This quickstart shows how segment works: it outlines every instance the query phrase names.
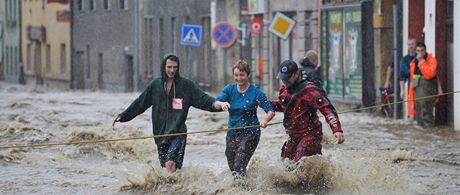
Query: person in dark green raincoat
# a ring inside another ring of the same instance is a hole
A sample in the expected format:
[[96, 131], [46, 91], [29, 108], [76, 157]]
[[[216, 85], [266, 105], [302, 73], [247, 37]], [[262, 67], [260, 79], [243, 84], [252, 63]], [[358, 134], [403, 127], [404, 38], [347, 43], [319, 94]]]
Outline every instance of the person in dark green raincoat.
[[[152, 109], [152, 117], [153, 135], [158, 135], [188, 132], [185, 123], [190, 106], [203, 110], [217, 112], [213, 105], [215, 99], [204, 92], [192, 81], [179, 75], [180, 62], [178, 57], [173, 54], [167, 54], [163, 60], [161, 66], [161, 77], [153, 80], [134, 102], [124, 111], [115, 118], [113, 125], [117, 122], [126, 122], [131, 120], [151, 107]], [[166, 168], [169, 172], [173, 172], [177, 169], [181, 169], [185, 152], [186, 136], [165, 137], [155, 138], [155, 142], [157, 146], [159, 159], [161, 166]]]

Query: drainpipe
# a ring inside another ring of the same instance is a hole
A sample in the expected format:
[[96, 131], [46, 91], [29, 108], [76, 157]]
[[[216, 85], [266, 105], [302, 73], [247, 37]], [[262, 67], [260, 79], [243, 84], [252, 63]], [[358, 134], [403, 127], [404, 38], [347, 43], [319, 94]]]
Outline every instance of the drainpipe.
[[[460, 1], [455, 1], [453, 2], [454, 6], [453, 27], [454, 28], [453, 37], [453, 51], [460, 51], [460, 23], [459, 25], [460, 19]], [[455, 93], [453, 98], [454, 114], [454, 128], [456, 131], [460, 131], [460, 95], [459, 93]], [[454, 55], [453, 58], [453, 71], [453, 75], [460, 75], [460, 55]], [[454, 82], [453, 89], [455, 92], [460, 91], [460, 77], [458, 76], [454, 76]]]
[[393, 3], [393, 65], [393, 80], [394, 94], [395, 94], [393, 98], [393, 118], [396, 119], [398, 118], [398, 104], [397, 106], [398, 98], [398, 75], [399, 71], [398, 62], [398, 37], [399, 33], [398, 22], [398, 9], [396, 0], [394, 0]]

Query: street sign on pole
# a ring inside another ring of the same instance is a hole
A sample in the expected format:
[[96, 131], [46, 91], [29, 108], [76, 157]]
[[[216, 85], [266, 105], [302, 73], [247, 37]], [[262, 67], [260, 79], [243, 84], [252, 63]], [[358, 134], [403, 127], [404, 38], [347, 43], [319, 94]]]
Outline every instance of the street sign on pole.
[[260, 17], [254, 17], [251, 22], [250, 31], [252, 33], [257, 35], [261, 34], [262, 30], [263, 23], [263, 19]]
[[200, 46], [201, 44], [201, 36], [202, 28], [200, 25], [196, 25], [184, 24], [182, 27], [181, 43], [182, 45], [193, 46]]
[[222, 47], [228, 47], [232, 45], [235, 42], [236, 38], [236, 32], [232, 25], [231, 25], [226, 22], [217, 23], [212, 32], [212, 37], [216, 44]]
[[272, 22], [269, 28], [269, 31], [273, 33], [283, 39], [287, 39], [295, 24], [295, 21], [290, 18], [287, 16], [279, 12], [277, 12], [277, 13], [272, 21]]

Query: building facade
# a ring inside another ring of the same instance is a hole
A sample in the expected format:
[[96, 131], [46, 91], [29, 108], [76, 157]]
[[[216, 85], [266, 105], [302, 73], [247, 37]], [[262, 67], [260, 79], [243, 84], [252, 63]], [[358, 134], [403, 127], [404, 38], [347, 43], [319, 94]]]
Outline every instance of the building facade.
[[[450, 92], [454, 91], [455, 85], [454, 64], [455, 66], [454, 55], [455, 51], [454, 46], [454, 12], [460, 11], [460, 10], [454, 10], [454, 0], [435, 0], [437, 1], [428, 0], [420, 1], [410, 0], [404, 3], [404, 12], [406, 13], [404, 17], [404, 42], [406, 42], [408, 37], [416, 38], [418, 42], [423, 42], [426, 44], [428, 53], [432, 53], [436, 58], [438, 63], [437, 73], [437, 77], [444, 92]], [[441, 98], [440, 104], [436, 105], [436, 124], [448, 124], [452, 125], [454, 121], [454, 108], [448, 105], [454, 104], [454, 96], [452, 95]]]
[[[201, 87], [207, 90], [215, 88], [215, 77], [218, 65], [211, 63], [212, 57], [211, 45], [210, 0], [172, 0], [168, 1], [158, 0], [145, 1], [143, 15], [141, 19], [141, 51], [140, 69], [143, 76], [141, 80], [144, 84], [154, 77], [160, 76], [160, 63], [166, 53], [175, 53], [179, 58], [181, 63], [180, 70], [181, 75], [193, 80]], [[201, 36], [196, 38], [201, 38], [199, 46], [190, 46], [181, 44], [182, 34], [182, 29], [184, 24], [195, 25], [201, 26]]]
[[138, 52], [136, 34], [139, 29], [137, 23], [139, 5], [142, 1], [120, 0], [76, 0], [72, 2], [72, 13], [73, 17], [72, 30], [72, 87], [78, 89], [105, 89], [111, 91], [132, 91], [137, 89], [139, 71], [137, 66], [138, 62]]
[[374, 37], [373, 20], [364, 18], [373, 18], [373, 5], [372, 1], [355, 1], [351, 0], [345, 1], [324, 0], [321, 7], [321, 61], [323, 65], [323, 71], [325, 86], [329, 96], [333, 100], [354, 104], [369, 105], [375, 105], [376, 93], [374, 55]]
[[49, 87], [65, 88], [69, 88], [70, 74], [70, 22], [71, 17], [70, 12], [70, 2], [64, 0], [54, 1], [50, 0], [46, 1], [35, 1], [23, 0], [21, 12], [22, 19], [21, 28], [21, 35], [22, 57], [24, 65], [24, 70], [26, 82]]
[[21, 59], [20, 31], [21, 23], [21, 1], [9, 0], [5, 0], [0, 2], [0, 15], [2, 15], [0, 18], [0, 80], [5, 80], [11, 83], [19, 83], [22, 74]]
[[0, 81], [6, 80], [5, 79], [4, 72], [3, 51], [3, 47], [4, 37], [3, 39], [4, 31], [4, 25], [6, 17], [5, 16], [5, 5], [4, 3], [0, 3]]
[[[280, 0], [248, 0], [241, 4], [242, 10], [241, 21], [246, 21], [246, 26], [250, 27], [252, 18], [261, 18], [263, 22], [261, 34], [251, 33], [249, 41], [251, 56], [250, 54], [253, 74], [252, 81], [264, 89], [269, 96], [274, 97], [276, 96], [280, 86], [280, 82], [276, 77], [279, 70], [279, 65], [283, 60], [290, 59], [298, 61], [302, 58], [307, 50], [312, 49], [319, 51], [320, 41], [319, 27], [320, 1], [300, 1], [290, 0], [286, 1]], [[277, 13], [281, 13], [295, 21], [295, 25], [287, 38], [281, 38], [269, 31], [269, 26]], [[242, 51], [245, 53], [244, 48]]]

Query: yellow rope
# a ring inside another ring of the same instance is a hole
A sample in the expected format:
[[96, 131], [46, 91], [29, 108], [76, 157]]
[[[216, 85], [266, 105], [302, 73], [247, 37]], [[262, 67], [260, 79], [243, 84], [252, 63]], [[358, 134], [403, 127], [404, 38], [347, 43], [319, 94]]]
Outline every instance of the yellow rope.
[[[133, 140], [146, 139], [155, 138], [166, 137], [179, 136], [191, 134], [207, 133], [214, 132], [233, 130], [238, 130], [242, 129], [255, 128], [260, 127], [260, 125], [255, 125], [251, 126], [239, 127], [232, 128], [228, 128], [214, 129], [202, 131], [194, 132], [189, 132], [177, 133], [147, 136], [138, 137], [122, 138], [109, 139], [99, 140], [84, 141], [68, 142], [55, 143], [39, 144], [30, 144], [18, 145], [0, 146], [0, 149], [15, 148], [41, 147], [45, 147], [63, 145], [70, 145], [87, 144], [98, 143], [109, 142], [120, 141]], [[272, 123], [271, 125], [278, 124], [276, 123]]]
[[[249, 126], [229, 128], [212, 129], [208, 130], [193, 132], [175, 133], [149, 136], [122, 138], [109, 139], [99, 140], [86, 141], [66, 142], [55, 143], [37, 144], [12, 145], [0, 146], [0, 149], [17, 148], [27, 148], [42, 147], [46, 147], [62, 145], [67, 145], [90, 144], [97, 143], [112, 142], [119, 141], [134, 140], [147, 139], [165, 137], [179, 136], [193, 134], [209, 133], [214, 132], [234, 130], [239, 130], [251, 128], [255, 128], [262, 127], [259, 125], [252, 125], [254, 126]], [[396, 102], [397, 104], [410, 101], [416, 101], [440, 96], [444, 96], [460, 92], [459, 90], [454, 92], [450, 92], [437, 95], [428, 96], [412, 99], [414, 100], [405, 100]], [[338, 112], [338, 114], [361, 111], [379, 107], [387, 105], [394, 104], [395, 103], [386, 103], [388, 104], [383, 104], [357, 109], [350, 110], [348, 111]], [[269, 126], [284, 123], [282, 122], [275, 122], [267, 125]]]
[[[396, 104], [403, 103], [403, 102], [416, 101], [424, 99], [428, 99], [431, 98], [444, 96], [452, 94], [459, 93], [460, 91], [456, 91], [454, 92], [450, 92], [434, 95], [417, 98], [412, 99], [408, 100], [397, 101]], [[347, 111], [339, 112], [339, 114], [347, 113], [351, 112], [355, 112], [359, 111], [366, 110], [374, 108], [378, 108], [378, 107], [390, 105], [395, 104], [393, 103], [388, 103], [384, 104], [381, 104], [373, 106], [365, 107], [359, 109], [355, 109]]]

